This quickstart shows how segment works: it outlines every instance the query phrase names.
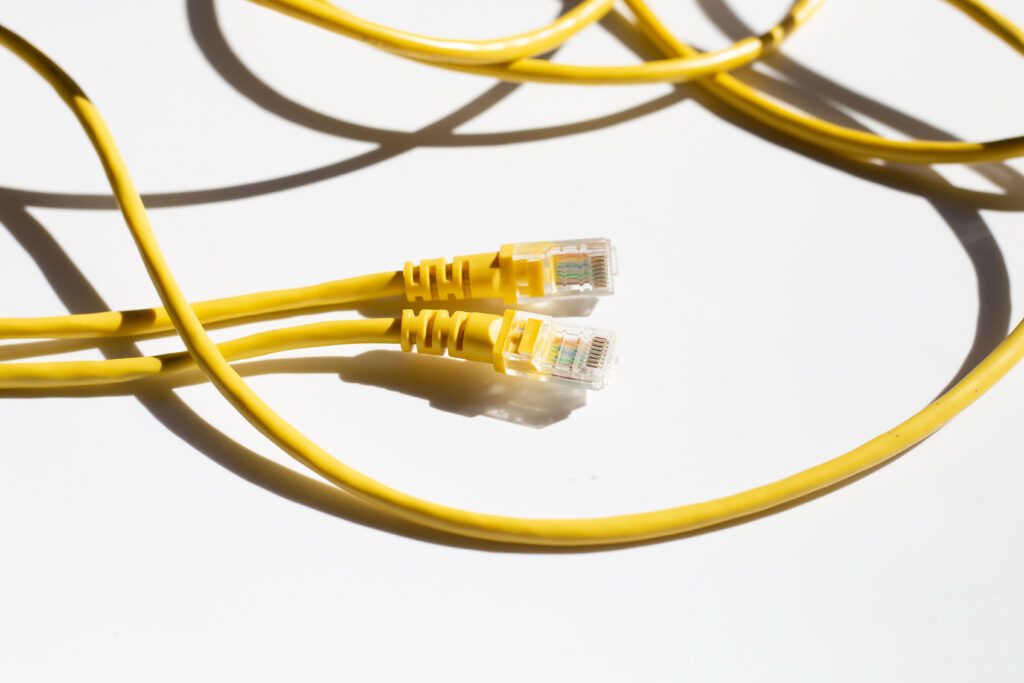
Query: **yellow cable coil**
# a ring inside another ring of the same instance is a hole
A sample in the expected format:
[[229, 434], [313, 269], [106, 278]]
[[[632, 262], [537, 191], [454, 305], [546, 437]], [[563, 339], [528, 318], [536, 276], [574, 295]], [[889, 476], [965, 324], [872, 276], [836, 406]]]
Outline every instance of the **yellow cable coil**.
[[[198, 367], [243, 416], [285, 451], [342, 488], [378, 506], [419, 523], [453, 533], [511, 543], [555, 545], [595, 545], [619, 543], [670, 536], [747, 516], [807, 495], [880, 464], [928, 436], [977, 399], [1024, 356], [1024, 324], [1019, 326], [983, 361], [948, 392], [893, 429], [840, 456], [780, 480], [723, 498], [650, 512], [586, 519], [539, 519], [498, 516], [448, 507], [399, 492], [343, 464], [281, 418], [248, 387], [209, 337], [178, 286], [160, 250], [141, 201], [105, 123], [73, 80], [37, 49], [9, 30], [0, 27], [0, 43], [18, 55], [50, 83], [77, 117], [99, 155], [119, 206], [169, 318]], [[320, 0], [253, 0], [410, 58], [462, 66], [503, 64], [514, 72], [516, 62], [553, 48], [610, 9], [612, 2], [584, 2], [547, 28], [501, 40], [473, 42], [430, 39], [361, 21]], [[1024, 146], [1022, 137], [984, 143], [916, 141], [895, 141], [838, 126], [777, 106], [731, 76], [718, 72], [699, 81], [711, 94], [771, 127], [833, 151], [849, 155], [919, 163], [997, 160], [1021, 154]], [[641, 0], [625, 0], [647, 35], [672, 59], [695, 59], [701, 55], [674, 37]], [[1021, 31], [982, 3], [971, 0], [947, 0], [1014, 48], [1024, 53]], [[765, 35], [751, 60], [772, 47], [802, 21], [821, 2], [797, 2], [785, 22]], [[448, 325], [447, 347], [464, 321], [440, 320], [440, 313], [433, 320]], [[437, 334], [421, 316], [416, 344]], [[741, 61], [724, 60], [709, 70], [736, 67]], [[677, 80], [668, 69], [663, 80]]]
[[[324, 0], [251, 0], [295, 17], [425, 63], [507, 80], [589, 85], [695, 81], [716, 98], [770, 128], [840, 154], [907, 163], [965, 163], [1002, 160], [1024, 155], [1024, 136], [985, 142], [894, 140], [828, 122], [776, 104], [736, 78], [723, 72], [744, 66], [771, 52], [824, 4], [824, 0], [797, 0], [779, 23], [760, 36], [746, 38], [725, 49], [704, 54], [677, 39], [642, 0], [625, 0], [645, 35], [663, 52], [666, 58], [637, 65], [594, 66], [569, 65], [527, 58], [558, 46], [547, 38], [556, 34], [565, 40], [613, 9], [611, 3], [582, 3], [545, 29], [513, 38], [478, 42], [487, 57], [466, 48], [464, 41], [449, 41], [418, 36], [397, 50], [398, 38], [411, 35], [372, 23], [373, 30], [359, 28], [353, 17]], [[1024, 32], [1005, 17], [978, 0], [945, 0], [1019, 53], [1024, 54]], [[506, 51], [516, 39], [521, 49], [513, 58]], [[586, 9], [586, 15], [572, 14]], [[379, 35], [389, 36], [380, 42]]]

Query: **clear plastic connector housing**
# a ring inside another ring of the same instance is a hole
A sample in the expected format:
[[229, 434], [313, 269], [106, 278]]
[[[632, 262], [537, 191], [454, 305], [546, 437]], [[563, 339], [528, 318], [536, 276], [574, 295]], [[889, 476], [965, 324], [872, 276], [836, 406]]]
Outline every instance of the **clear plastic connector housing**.
[[517, 289], [519, 298], [592, 296], [611, 295], [614, 290], [613, 276], [617, 274], [616, 254], [608, 238], [587, 239], [546, 242], [516, 243], [513, 249], [513, 262]]
[[511, 313], [511, 323], [501, 351], [502, 368], [507, 374], [532, 377], [536, 379], [600, 390], [610, 381], [615, 360], [615, 336], [613, 332], [555, 321], [552, 317], [523, 311], [515, 311]]

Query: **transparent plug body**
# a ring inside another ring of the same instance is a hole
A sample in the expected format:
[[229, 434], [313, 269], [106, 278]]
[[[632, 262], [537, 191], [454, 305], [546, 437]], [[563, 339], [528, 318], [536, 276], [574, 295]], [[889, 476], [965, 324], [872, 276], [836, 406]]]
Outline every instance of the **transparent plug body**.
[[503, 322], [508, 328], [499, 340], [499, 353], [495, 360], [496, 367], [508, 374], [594, 389], [601, 389], [610, 381], [615, 359], [615, 336], [613, 332], [555, 321], [549, 316], [521, 311], [508, 311]]
[[613, 277], [617, 274], [616, 254], [608, 238], [522, 243], [513, 245], [512, 260], [516, 290], [519, 298], [597, 296], [613, 294], [614, 289]]

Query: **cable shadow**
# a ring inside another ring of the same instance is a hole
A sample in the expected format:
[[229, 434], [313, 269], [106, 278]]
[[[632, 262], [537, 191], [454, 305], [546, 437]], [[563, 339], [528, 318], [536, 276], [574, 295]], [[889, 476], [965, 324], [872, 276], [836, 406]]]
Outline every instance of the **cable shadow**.
[[[1005, 192], [999, 193], [963, 188], [952, 184], [928, 166], [859, 160], [827, 151], [770, 128], [726, 105], [699, 87], [680, 83], [675, 88], [724, 121], [773, 144], [848, 174], [891, 189], [928, 198], [944, 199], [975, 208], [1005, 211], [1024, 211], [1024, 176], [1004, 163], [973, 164], [969, 167]], [[864, 130], [869, 130], [833, 104], [840, 103], [875, 120], [914, 137], [953, 140], [954, 136], [894, 108], [850, 90], [795, 63], [778, 50], [752, 64], [729, 72], [729, 74], [779, 100], [817, 117]], [[635, 23], [613, 11], [599, 22], [606, 30], [641, 59], [649, 60], [663, 58], [665, 54], [645, 37]], [[710, 20], [731, 39], [739, 40], [758, 33], [743, 23], [722, 0], [698, 0], [698, 5]], [[766, 65], [791, 77], [798, 72], [801, 76], [791, 81], [772, 77], [756, 70], [759, 65]]]
[[[414, 140], [417, 146], [473, 146], [510, 144], [534, 141], [594, 130], [652, 113], [687, 99], [692, 99], [741, 128], [749, 122], [690, 84], [677, 84], [669, 94], [613, 115], [563, 126], [496, 133], [468, 134], [439, 129], [412, 133], [362, 125], [320, 113], [283, 96], [258, 78], [231, 49], [220, 26], [212, 0], [186, 0], [190, 26], [197, 46], [211, 65], [227, 84], [265, 110], [288, 121], [327, 134], [389, 146]], [[1014, 172], [1002, 173], [987, 170], [983, 171], [990, 180], [1008, 192], [1002, 194], [960, 188], [931, 173], [919, 174], [919, 167], [908, 165], [890, 165], [883, 167], [826, 153], [762, 127], [754, 133], [846, 172], [901, 191], [924, 196], [946, 197], [980, 208], [999, 210], [1024, 210], [1024, 182]], [[613, 10], [599, 21], [599, 25], [642, 59], [656, 59], [663, 56], [625, 15]], [[876, 117], [880, 122], [896, 119], [914, 120], [893, 109], [878, 105], [884, 117]], [[994, 165], [1005, 171], [1005, 165]]]
[[[1007, 192], [1001, 195], [956, 187], [930, 167], [861, 161], [833, 154], [795, 140], [744, 117], [688, 84], [673, 88], [679, 100], [691, 98], [733, 124], [781, 146], [862, 179], [922, 197], [931, 202], [966, 251], [976, 274], [980, 303], [975, 337], [965, 360], [941, 393], [958, 381], [1001, 341], [1010, 325], [1009, 278], [1001, 252], [980, 214], [969, 206], [1013, 210], [1024, 210], [1024, 177], [1005, 164], [974, 165], [973, 169]], [[321, 132], [385, 144], [407, 139], [408, 133], [358, 125], [316, 112], [280, 95], [251, 72], [231, 49], [219, 24], [212, 0], [186, 0], [194, 40], [206, 58], [228, 84], [270, 113]], [[834, 83], [776, 52], [766, 62], [795, 81], [791, 83], [765, 76], [750, 67], [737, 72], [766, 93], [820, 117], [863, 130], [869, 130], [831, 102], [837, 102], [907, 134], [919, 138], [954, 139], [949, 133]], [[602, 27], [642, 59], [655, 59], [662, 56], [625, 16], [613, 11], [599, 21]], [[719, 28], [735, 41], [754, 34], [722, 0], [699, 0], [699, 6]], [[509, 134], [485, 137], [449, 134], [420, 136], [418, 145], [456, 145], [471, 141], [475, 144], [499, 144]]]
[[[228, 471], [283, 498], [353, 523], [416, 540], [478, 551], [526, 554], [573, 554], [621, 550], [705, 534], [775, 515], [855, 482], [877, 468], [873, 468], [850, 479], [768, 511], [702, 529], [665, 538], [603, 546], [554, 547], [498, 543], [449, 534], [415, 524], [374, 507], [340, 489], [276, 463], [243, 446], [213, 427], [173, 393], [173, 388], [206, 380], [198, 372], [176, 378], [140, 383], [131, 387], [101, 387], [53, 391], [31, 390], [1, 392], [4, 396], [23, 398], [51, 396], [91, 396], [132, 395], [163, 427]], [[410, 383], [402, 378], [408, 373], [393, 366], [391, 356], [398, 361], [432, 363], [445, 360], [392, 352], [370, 352], [374, 367], [367, 368], [357, 359], [330, 358], [256, 361], [240, 365], [243, 376], [284, 372], [337, 372], [342, 379], [394, 389], [435, 402], [459, 414], [489, 414], [488, 402], [480, 399], [475, 390], [434, 397], [428, 389], [430, 369], [419, 371], [420, 379]], [[49, 283], [56, 287], [62, 303], [71, 311], [103, 309], [103, 300], [54, 239], [24, 208], [4, 203], [0, 197], [0, 221], [35, 260]], [[121, 340], [102, 349], [107, 357], [138, 355], [139, 349]]]
[[[212, 68], [230, 85], [256, 105], [288, 121], [325, 134], [376, 143], [378, 147], [361, 154], [313, 169], [269, 179], [216, 188], [175, 192], [143, 194], [144, 205], [151, 209], [198, 205], [251, 198], [289, 190], [340, 177], [389, 160], [419, 147], [498, 146], [545, 140], [596, 131], [643, 117], [674, 105], [686, 97], [684, 92], [675, 91], [621, 111], [573, 123], [494, 133], [454, 133], [456, 129], [498, 104], [522, 85], [511, 83], [498, 83], [455, 111], [416, 131], [406, 132], [364, 126], [325, 115], [286, 98], [269, 87], [247, 68], [229, 46], [220, 26], [213, 0], [186, 0], [187, 18], [195, 43]], [[86, 210], [116, 210], [117, 206], [110, 194], [40, 192], [18, 188], [0, 188], [14, 200], [26, 206]], [[563, 0], [564, 7], [571, 7], [576, 1]]]
[[[319, 112], [284, 96], [263, 81], [247, 67], [229, 45], [218, 18], [214, 0], [186, 0], [186, 10], [193, 39], [206, 60], [228, 85], [265, 111], [297, 125], [328, 135], [387, 146], [413, 145], [423, 147], [497, 146], [537, 141], [595, 130], [619, 123], [669, 107], [685, 97], [685, 93], [669, 94], [619, 112], [585, 121], [556, 126], [490, 133], [457, 133], [453, 128], [411, 132], [359, 124]], [[563, 14], [578, 4], [580, 0], [558, 0], [560, 7], [558, 14]], [[505, 83], [504, 87], [510, 91], [516, 89], [517, 84]], [[544, 59], [553, 56], [553, 51], [538, 57]]]
[[428, 400], [431, 407], [467, 417], [484, 416], [536, 429], [545, 427], [568, 418], [573, 411], [585, 405], [585, 389], [545, 383], [495, 373], [494, 368], [484, 364], [389, 350], [374, 350], [352, 357], [334, 359], [335, 369], [343, 381], [375, 386]]
[[[977, 209], [1019, 210], [1024, 207], [1020, 176], [1004, 165], [985, 165], [986, 177], [1007, 191], [1006, 195], [965, 190], [954, 186], [932, 170], [849, 160], [805, 145], [752, 122], [693, 89], [681, 85], [668, 95], [618, 114], [564, 126], [496, 134], [456, 135], [454, 129], [504, 98], [519, 86], [499, 84], [452, 114], [416, 132], [386, 138], [376, 150], [320, 168], [288, 176], [224, 188], [146, 195], [145, 202], [152, 208], [232, 200], [280, 191], [341, 176], [392, 158], [421, 144], [455, 146], [466, 144], [510, 144], [593, 130], [650, 113], [692, 96], [717, 115], [752, 134], [854, 176], [931, 200], [966, 250], [977, 274], [980, 301], [975, 340], [959, 374], [990, 348], [997, 331], [1000, 341], [1009, 323], [1009, 289], [1004, 258]], [[152, 388], [135, 394], [142, 405], [171, 432], [231, 472], [282, 497], [353, 522], [416, 539], [460, 547], [511, 552], [586, 552], [638, 545], [632, 544], [599, 548], [536, 548], [484, 542], [437, 532], [384, 513], [337, 489], [283, 467], [238, 444], [204, 421], [167, 388]], [[26, 206], [84, 209], [114, 209], [110, 196], [45, 193], [0, 189], [0, 219], [35, 262], [70, 312], [108, 311], [100, 296], [44, 227], [27, 212]], [[855, 109], [838, 91], [821, 90], [830, 97], [815, 97], [794, 87], [801, 79], [799, 70], [784, 71], [775, 61], [771, 65], [789, 76], [787, 81], [746, 70], [740, 75], [755, 81], [773, 96], [853, 125], [857, 124], [828, 98]], [[227, 61], [223, 49], [238, 63], [219, 30], [211, 0], [188, 0], [190, 25], [207, 10], [214, 23], [193, 28], [196, 41], [213, 66], [226, 80], [246, 77]], [[864, 474], [764, 513], [678, 536], [697, 535], [778, 513], [853, 482]], [[646, 49], [627, 19], [610, 14], [600, 24], [636, 50]], [[909, 133], [920, 122], [880, 105], [872, 118]], [[377, 129], [350, 130], [354, 124], [309, 118], [317, 126], [330, 126], [333, 134], [381, 135]], [[138, 355], [138, 348], [121, 341], [101, 345], [106, 357]], [[363, 376], [367, 383], [390, 388], [387, 363], [378, 361], [378, 374]], [[268, 111], [283, 106], [265, 94], [256, 93]], [[704, 0], [700, 6], [714, 10], [723, 4]], [[309, 117], [306, 113], [292, 111], [288, 116]]]
[[[778, 133], [746, 118], [693, 88], [678, 85], [675, 90], [681, 98], [692, 97], [717, 115], [751, 133], [843, 172], [897, 190], [918, 195], [928, 200], [947, 224], [968, 256], [976, 274], [979, 302], [975, 336], [970, 349], [948, 386], [952, 385], [991, 351], [1004, 337], [1010, 323], [1010, 298], [1008, 274], [1002, 252], [977, 209], [1024, 210], [1024, 183], [1019, 173], [1004, 164], [975, 165], [975, 170], [1004, 190], [1005, 194], [975, 191], [956, 187], [931, 168], [896, 164], [878, 164], [850, 159], [824, 151]], [[778, 53], [771, 65], [791, 79], [793, 83], [760, 75], [752, 69], [744, 70], [744, 74], [770, 95], [800, 107], [812, 114], [862, 129], [860, 123], [835, 106], [837, 102], [914, 137], [952, 138], [948, 134], [887, 106], [835, 85], [796, 67]], [[601, 25], [639, 55], [648, 58], [656, 54], [653, 46], [646, 42], [621, 15], [614, 13], [603, 18]], [[776, 514], [850, 484], [877, 468], [873, 468], [844, 482], [762, 513], [678, 536], [686, 538]], [[701, 6], [716, 23], [731, 13], [720, 0], [699, 0]], [[752, 34], [749, 28], [735, 23], [731, 26], [733, 39]], [[203, 0], [191, 0], [192, 5], [200, 4]], [[631, 547], [638, 544], [625, 544], [617, 547]]]
[[[974, 336], [970, 350], [953, 376], [937, 394], [945, 393], [982, 360], [1005, 338], [1011, 323], [1011, 304], [1009, 278], [1004, 255], [976, 206], [958, 200], [956, 187], [930, 166], [861, 162], [821, 151], [782, 135], [702, 95], [697, 98], [717, 115], [753, 134], [802, 154], [834, 168], [889, 187], [893, 170], [922, 184], [912, 188], [906, 185], [895, 188], [918, 194], [930, 204], [947, 224], [970, 260], [976, 279], [979, 303]], [[842, 109], [857, 112], [911, 137], [949, 140], [956, 139], [950, 133], [835, 83], [779, 52], [765, 58], [765, 64], [789, 80], [773, 78], [750, 68], [731, 74], [769, 95], [826, 120], [863, 131], [872, 131]], [[1013, 210], [1024, 210], [1024, 176], [1006, 164], [972, 164], [971, 169], [1005, 190], [1011, 205], [1021, 204]], [[698, 5], [713, 24], [734, 40], [749, 34], [751, 30], [723, 0], [698, 0]], [[947, 192], [920, 191], [924, 186]]]
[[[506, 552], [531, 552], [530, 548], [520, 548], [436, 531], [381, 510], [338, 488], [280, 465], [241, 445], [208, 423], [167, 387], [157, 382], [128, 391], [158, 422], [188, 445], [225, 469], [249, 482], [288, 500], [360, 525], [412, 539], [462, 548]], [[0, 221], [35, 262], [66, 308], [72, 312], [107, 310], [103, 299], [58, 243], [38, 221], [22, 206], [11, 203], [0, 193]], [[101, 346], [101, 350], [107, 358], [140, 355], [139, 348], [122, 339]], [[82, 391], [76, 395], [117, 395], [116, 392]], [[21, 397], [28, 398], [34, 392], [24, 391]], [[13, 397], [17, 392], [2, 392]]]
[[[846, 115], [841, 107], [893, 128], [912, 138], [956, 141], [956, 137], [950, 133], [879, 101], [865, 96], [823, 76], [790, 58], [781, 51], [776, 51], [759, 60], [759, 65], [770, 69], [782, 78], [774, 78], [756, 69], [754, 65], [735, 71], [730, 74], [749, 85], [799, 108], [814, 116], [857, 129], [871, 132], [868, 128]], [[826, 153], [819, 161], [854, 175], [866, 172], [865, 179], [923, 196], [935, 196], [982, 208], [1016, 211], [1024, 210], [1024, 176], [1005, 163], [979, 163], [968, 165], [971, 170], [1007, 192], [1001, 195], [957, 188], [936, 173], [931, 166], [885, 162], [882, 166], [865, 162], [848, 164], [845, 157]], [[712, 23], [730, 38], [745, 36], [750, 29], [723, 0], [698, 0], [697, 4]], [[762, 135], [767, 129], [756, 123], [748, 131], [777, 143], [776, 136]], [[906, 187], [891, 184], [893, 172], [907, 179]], [[797, 142], [801, 154], [808, 147]], [[999, 198], [995, 205], [989, 205], [990, 200]]]
[[[140, 388], [133, 394], [148, 412], [169, 431], [228, 471], [286, 499], [359, 524], [419, 540], [466, 548], [522, 552], [528, 550], [439, 532], [382, 511], [332, 486], [292, 471], [240, 445], [205, 421], [167, 388], [154, 386]], [[28, 206], [59, 208], [112, 210], [118, 208], [110, 195], [46, 193], [0, 187], [0, 220], [28, 255], [36, 262], [47, 282], [70, 313], [80, 313], [110, 310], [95, 289], [42, 224], [27, 211]], [[520, 86], [500, 83], [469, 103], [400, 142], [390, 140], [389, 144], [350, 159], [305, 172], [259, 182], [206, 190], [144, 195], [144, 202], [151, 208], [188, 205], [262, 195], [344, 175], [394, 157], [416, 147], [417, 136], [429, 139], [439, 131], [453, 130], [489, 108]], [[503, 145], [531, 138], [544, 139], [611, 125], [650, 112], [652, 105], [643, 105], [629, 111], [585, 122], [495, 137]], [[30, 352], [28, 346], [45, 353], [84, 348], [80, 340], [5, 345], [7, 358]], [[103, 340], [95, 345], [107, 358], [141, 355], [139, 348], [126, 339]], [[568, 415], [543, 417], [543, 411], [537, 410], [531, 415], [508, 407], [506, 414], [521, 423], [539, 427], [545, 419], [549, 424]], [[439, 395], [436, 402], [454, 411], [471, 412], [473, 404], [464, 398]], [[502, 409], [499, 396], [492, 395], [480, 414], [495, 414]], [[380, 372], [375, 381], [397, 391], [400, 385], [393, 377]], [[424, 387], [420, 372], [419, 396], [434, 399]], [[652, 106], [662, 108], [675, 102], [663, 99]], [[374, 375], [360, 374], [365, 382], [373, 382]], [[507, 395], [523, 395], [509, 390]]]
[[[933, 182], [934, 175], [920, 175], [918, 166], [878, 165], [834, 155], [796, 141], [750, 121], [688, 84], [677, 84], [670, 93], [619, 112], [569, 124], [493, 133], [454, 133], [455, 129], [497, 104], [521, 85], [499, 83], [448, 116], [411, 133], [360, 125], [314, 111], [277, 93], [247, 68], [229, 46], [217, 18], [213, 0], [186, 0], [187, 17], [196, 45], [212, 67], [227, 84], [265, 110], [291, 122], [330, 135], [380, 144], [377, 148], [350, 158], [298, 173], [260, 181], [193, 191], [143, 194], [144, 203], [150, 208], [168, 208], [251, 198], [337, 178], [393, 158], [417, 147], [483, 146], [517, 144], [591, 132], [646, 116], [691, 98], [728, 121], [774, 143], [851, 174], [891, 188], [923, 196], [937, 196], [954, 199], [966, 205], [996, 210], [1024, 210], [1024, 193], [1017, 191], [1001, 194], [964, 189], [947, 182]], [[1, 188], [22, 204], [35, 207], [92, 210], [113, 210], [117, 207], [111, 195], [42, 192], [16, 188]], [[623, 14], [613, 10], [598, 24], [643, 59], [659, 58], [660, 54]], [[1009, 182], [1019, 191], [1020, 176], [995, 173], [989, 179], [1006, 190]], [[751, 73], [750, 67], [733, 73]]]

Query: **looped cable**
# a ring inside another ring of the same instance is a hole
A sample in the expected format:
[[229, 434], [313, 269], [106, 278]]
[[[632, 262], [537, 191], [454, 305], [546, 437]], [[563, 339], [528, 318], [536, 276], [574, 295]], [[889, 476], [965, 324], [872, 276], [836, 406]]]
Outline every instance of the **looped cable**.
[[[194, 362], [241, 415], [286, 452], [343, 489], [375, 505], [413, 521], [452, 533], [510, 543], [553, 545], [603, 545], [666, 537], [751, 515], [826, 488], [888, 460], [934, 432], [987, 391], [1024, 356], [1024, 324], [1018, 326], [992, 353], [949, 391], [900, 425], [843, 455], [780, 480], [722, 498], [649, 512], [590, 519], [541, 519], [509, 517], [462, 510], [427, 501], [396, 490], [343, 464], [279, 416], [245, 383], [211, 339], [176, 282], [155, 238], [141, 199], [104, 121], [76, 83], [55, 63], [21, 37], [0, 26], [0, 43], [25, 61], [51, 85], [77, 117], [96, 150], [127, 225], [170, 320]], [[986, 143], [899, 142], [846, 129], [775, 106], [731, 76], [720, 73], [700, 81], [711, 93], [771, 126], [831, 150], [852, 155], [918, 162], [1000, 159], [1024, 153], [1022, 138]], [[505, 59], [511, 61], [552, 48], [609, 9], [610, 0], [586, 1], [547, 28], [501, 41], [484, 41], [480, 50], [459, 41], [435, 41], [359, 21], [320, 0], [253, 0], [285, 12], [320, 17], [316, 22], [413, 58], [464, 64], [486, 64]], [[696, 58], [701, 54], [676, 39], [641, 0], [626, 0], [646, 33], [672, 58]], [[976, 0], [948, 0], [1019, 51], [1024, 44], [1018, 29]], [[406, 324], [417, 331], [416, 344], [427, 339], [448, 345], [463, 326], [444, 316], [416, 316], [408, 314]], [[770, 49], [807, 16], [794, 14], [788, 26], [760, 41], [759, 51]], [[395, 339], [401, 332], [386, 320], [377, 328], [357, 331], [369, 337]], [[397, 274], [385, 274], [384, 279], [367, 286], [389, 288], [401, 282]], [[238, 353], [249, 353], [271, 340], [249, 339]], [[807, 12], [821, 2], [795, 3]], [[445, 323], [447, 335], [430, 324]], [[160, 372], [165, 366], [141, 369]]]

